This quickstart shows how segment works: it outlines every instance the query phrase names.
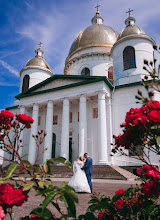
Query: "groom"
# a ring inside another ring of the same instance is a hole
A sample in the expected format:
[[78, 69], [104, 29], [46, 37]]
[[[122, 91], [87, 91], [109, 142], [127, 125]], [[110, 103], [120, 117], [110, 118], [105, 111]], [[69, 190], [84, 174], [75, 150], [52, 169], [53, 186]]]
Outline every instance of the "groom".
[[88, 181], [89, 187], [90, 185], [91, 192], [92, 194], [92, 184], [91, 180], [92, 170], [92, 158], [89, 157], [88, 153], [85, 153], [84, 156], [86, 159], [85, 163], [83, 167], [80, 169], [84, 170]]

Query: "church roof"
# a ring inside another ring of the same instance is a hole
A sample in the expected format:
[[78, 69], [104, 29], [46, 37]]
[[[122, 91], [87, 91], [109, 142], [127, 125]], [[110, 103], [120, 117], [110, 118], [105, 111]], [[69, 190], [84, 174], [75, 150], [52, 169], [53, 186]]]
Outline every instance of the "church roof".
[[[44, 93], [47, 93], [59, 90], [66, 89], [73, 87], [76, 87], [84, 85], [101, 81], [104, 81], [111, 90], [114, 88], [113, 86], [108, 79], [104, 76], [90, 76], [72, 75], [53, 75], [53, 76], [34, 86], [30, 88], [22, 93], [21, 93], [14, 97], [17, 99], [18, 99], [30, 96], [37, 95]], [[40, 91], [35, 91], [40, 88], [46, 85], [57, 79], [73, 79], [77, 80], [78, 79], [82, 80], [82, 81], [69, 84], [63, 86], [55, 87], [57, 88], [52, 88]]]

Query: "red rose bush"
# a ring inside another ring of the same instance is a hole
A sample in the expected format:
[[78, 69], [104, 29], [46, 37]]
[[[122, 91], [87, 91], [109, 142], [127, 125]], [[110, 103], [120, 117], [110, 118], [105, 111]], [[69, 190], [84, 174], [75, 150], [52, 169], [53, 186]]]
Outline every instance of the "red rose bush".
[[160, 104], [158, 101], [154, 101], [150, 100], [150, 101], [139, 108], [132, 108], [126, 113], [125, 122], [120, 127], [124, 127], [123, 132], [123, 133], [116, 136], [114, 135], [115, 142], [114, 146], [115, 144], [116, 149], [120, 147], [124, 147], [126, 149], [130, 149], [131, 145], [135, 146], [144, 144], [145, 138], [152, 127], [156, 125], [160, 125]]

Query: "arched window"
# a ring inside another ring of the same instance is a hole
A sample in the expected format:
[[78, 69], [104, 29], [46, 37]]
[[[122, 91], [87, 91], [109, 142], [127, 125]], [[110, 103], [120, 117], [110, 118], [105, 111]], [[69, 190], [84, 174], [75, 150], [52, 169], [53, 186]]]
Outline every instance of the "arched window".
[[29, 82], [30, 78], [29, 75], [25, 75], [23, 79], [22, 92], [26, 91], [29, 87]]
[[113, 85], [113, 66], [111, 66], [110, 68], [109, 66], [108, 73], [108, 79]]
[[128, 46], [124, 49], [123, 54], [123, 60], [124, 70], [135, 68], [136, 68], [135, 54], [135, 50], [132, 46]]
[[83, 68], [82, 72], [81, 70], [81, 75], [90, 76], [90, 69], [86, 67], [84, 68]]

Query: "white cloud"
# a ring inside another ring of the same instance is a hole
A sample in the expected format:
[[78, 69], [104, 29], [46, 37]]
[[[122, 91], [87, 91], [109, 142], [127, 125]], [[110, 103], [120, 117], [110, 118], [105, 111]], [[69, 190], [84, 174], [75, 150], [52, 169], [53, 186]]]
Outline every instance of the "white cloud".
[[8, 71], [18, 77], [19, 76], [19, 72], [16, 70], [11, 66], [7, 63], [2, 60], [0, 60], [0, 64], [5, 68], [8, 70], [10, 70]]

